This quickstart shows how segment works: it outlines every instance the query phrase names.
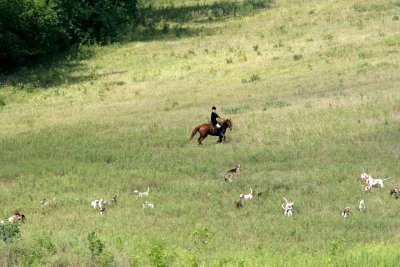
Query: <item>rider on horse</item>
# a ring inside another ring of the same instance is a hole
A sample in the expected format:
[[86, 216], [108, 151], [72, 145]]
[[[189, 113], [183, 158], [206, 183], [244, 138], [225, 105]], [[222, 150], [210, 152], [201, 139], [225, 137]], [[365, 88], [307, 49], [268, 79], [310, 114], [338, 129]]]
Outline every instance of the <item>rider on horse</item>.
[[[214, 105], [212, 108], [211, 118], [211, 122], [214, 127], [217, 127], [215, 128], [216, 132], [220, 132], [221, 125], [218, 123], [217, 118], [221, 119], [221, 118], [216, 112], [216, 108]], [[220, 133], [221, 138], [224, 136], [222, 135], [224, 134]]]
[[216, 112], [216, 108], [214, 105], [212, 108], [211, 118], [211, 122], [213, 125], [214, 126], [218, 128], [220, 128], [221, 127], [217, 120], [217, 118], [221, 118], [220, 117]]

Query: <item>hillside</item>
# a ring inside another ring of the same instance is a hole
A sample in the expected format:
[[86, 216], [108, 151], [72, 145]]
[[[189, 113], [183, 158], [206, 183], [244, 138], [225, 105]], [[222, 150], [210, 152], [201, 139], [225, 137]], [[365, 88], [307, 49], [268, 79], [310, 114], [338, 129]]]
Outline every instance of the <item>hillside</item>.
[[[214, 1], [153, 1], [148, 13], [162, 18], [150, 28], [138, 29], [124, 42], [101, 46], [82, 47], [79, 52], [49, 66], [42, 65], [1, 76], [0, 105], [0, 220], [7, 219], [17, 209], [25, 214], [26, 220], [20, 225], [21, 238], [8, 243], [0, 241], [0, 266], [348, 266], [396, 266], [400, 258], [398, 218], [400, 202], [388, 195], [391, 188], [400, 186], [400, 33], [400, 1], [367, 0], [303, 1], [277, 0], [269, 9], [250, 6], [228, 6], [225, 13]], [[226, 142], [216, 145], [217, 137], [207, 137], [200, 148], [189, 136], [195, 126], [207, 122], [214, 104], [221, 116], [233, 120], [233, 129], [227, 132]], [[363, 193], [360, 175], [363, 171], [380, 178], [391, 177], [382, 188], [375, 187], [368, 193]], [[118, 193], [118, 202], [102, 216], [89, 205], [91, 201], [102, 198], [109, 200]], [[240, 193], [247, 194], [250, 187], [263, 194], [236, 210], [234, 203]], [[225, 183], [220, 174], [238, 163], [243, 167], [232, 183]], [[283, 196], [294, 202], [294, 214], [289, 218], [282, 214]], [[135, 198], [134, 189], [145, 191], [149, 185], [150, 191], [148, 198]], [[142, 209], [145, 199], [155, 203], [155, 209]], [[358, 211], [359, 199], [364, 199], [367, 207], [365, 212]], [[345, 207], [350, 207], [350, 217], [345, 219], [340, 215]], [[42, 206], [40, 200], [54, 198], [54, 204]]]

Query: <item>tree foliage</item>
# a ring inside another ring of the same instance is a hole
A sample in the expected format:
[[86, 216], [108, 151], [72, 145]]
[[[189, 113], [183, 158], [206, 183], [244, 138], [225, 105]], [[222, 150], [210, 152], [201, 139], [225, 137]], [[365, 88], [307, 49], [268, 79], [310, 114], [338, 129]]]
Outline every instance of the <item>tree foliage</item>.
[[15, 0], [11, 1], [7, 0], [0, 0], [0, 69], [9, 66], [16, 66], [30, 59], [51, 54], [57, 52], [62, 51], [77, 43], [104, 42], [111, 40], [117, 36], [118, 32], [135, 18], [136, 14], [136, 0]]

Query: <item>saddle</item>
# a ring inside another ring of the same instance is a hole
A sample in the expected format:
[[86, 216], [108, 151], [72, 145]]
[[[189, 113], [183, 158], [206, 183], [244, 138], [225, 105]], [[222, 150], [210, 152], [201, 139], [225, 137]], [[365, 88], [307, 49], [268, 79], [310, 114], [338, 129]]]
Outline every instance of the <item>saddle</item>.
[[221, 131], [222, 127], [219, 128], [215, 126], [211, 123], [209, 123], [210, 127], [212, 127], [212, 128], [214, 132], [214, 133], [219, 134], [221, 134]]

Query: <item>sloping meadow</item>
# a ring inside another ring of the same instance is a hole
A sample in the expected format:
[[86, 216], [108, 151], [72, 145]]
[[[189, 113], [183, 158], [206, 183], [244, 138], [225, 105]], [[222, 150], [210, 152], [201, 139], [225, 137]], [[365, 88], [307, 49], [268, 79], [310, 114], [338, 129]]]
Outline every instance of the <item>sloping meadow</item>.
[[[1, 265], [187, 266], [290, 266], [394, 266], [398, 259], [398, 201], [388, 195], [390, 188], [400, 186], [400, 115], [398, 18], [400, 10], [399, 2], [373, 1], [310, 1], [305, 2], [277, 1], [269, 8], [254, 9], [235, 15], [194, 14], [195, 20], [178, 21], [171, 19], [173, 8], [168, 9], [169, 15], [155, 25], [152, 37], [141, 41], [90, 47], [90, 55], [52, 68], [25, 69], [5, 77], [0, 93], [4, 103], [0, 110], [0, 219], [7, 219], [17, 208], [27, 217], [19, 227], [21, 235], [0, 244]], [[233, 120], [233, 130], [227, 131], [226, 142], [216, 145], [217, 138], [208, 136], [199, 148], [196, 138], [188, 140], [195, 125], [207, 122], [213, 104], [221, 116]], [[391, 177], [382, 188], [374, 188], [368, 193], [363, 192], [360, 175], [363, 171], [380, 178]], [[119, 200], [102, 215], [90, 205], [93, 200], [102, 198], [108, 200], [117, 195]], [[234, 176], [232, 183], [225, 183], [220, 173], [241, 164], [241, 173]], [[257, 195], [237, 210], [234, 203], [241, 193], [248, 194], [252, 187]], [[289, 218], [282, 214], [283, 197], [294, 202], [294, 214]], [[177, 37], [173, 31], [161, 32], [167, 23], [169, 29], [191, 29], [193, 34]], [[137, 198], [133, 190], [145, 191], [150, 186], [149, 197]], [[144, 200], [154, 202], [155, 209], [142, 209]], [[350, 217], [345, 219], [340, 215], [345, 207], [350, 207]], [[358, 211], [359, 199], [365, 199], [366, 211]], [[43, 205], [39, 201], [54, 198], [54, 203]], [[45, 86], [33, 81], [48, 80]]]

